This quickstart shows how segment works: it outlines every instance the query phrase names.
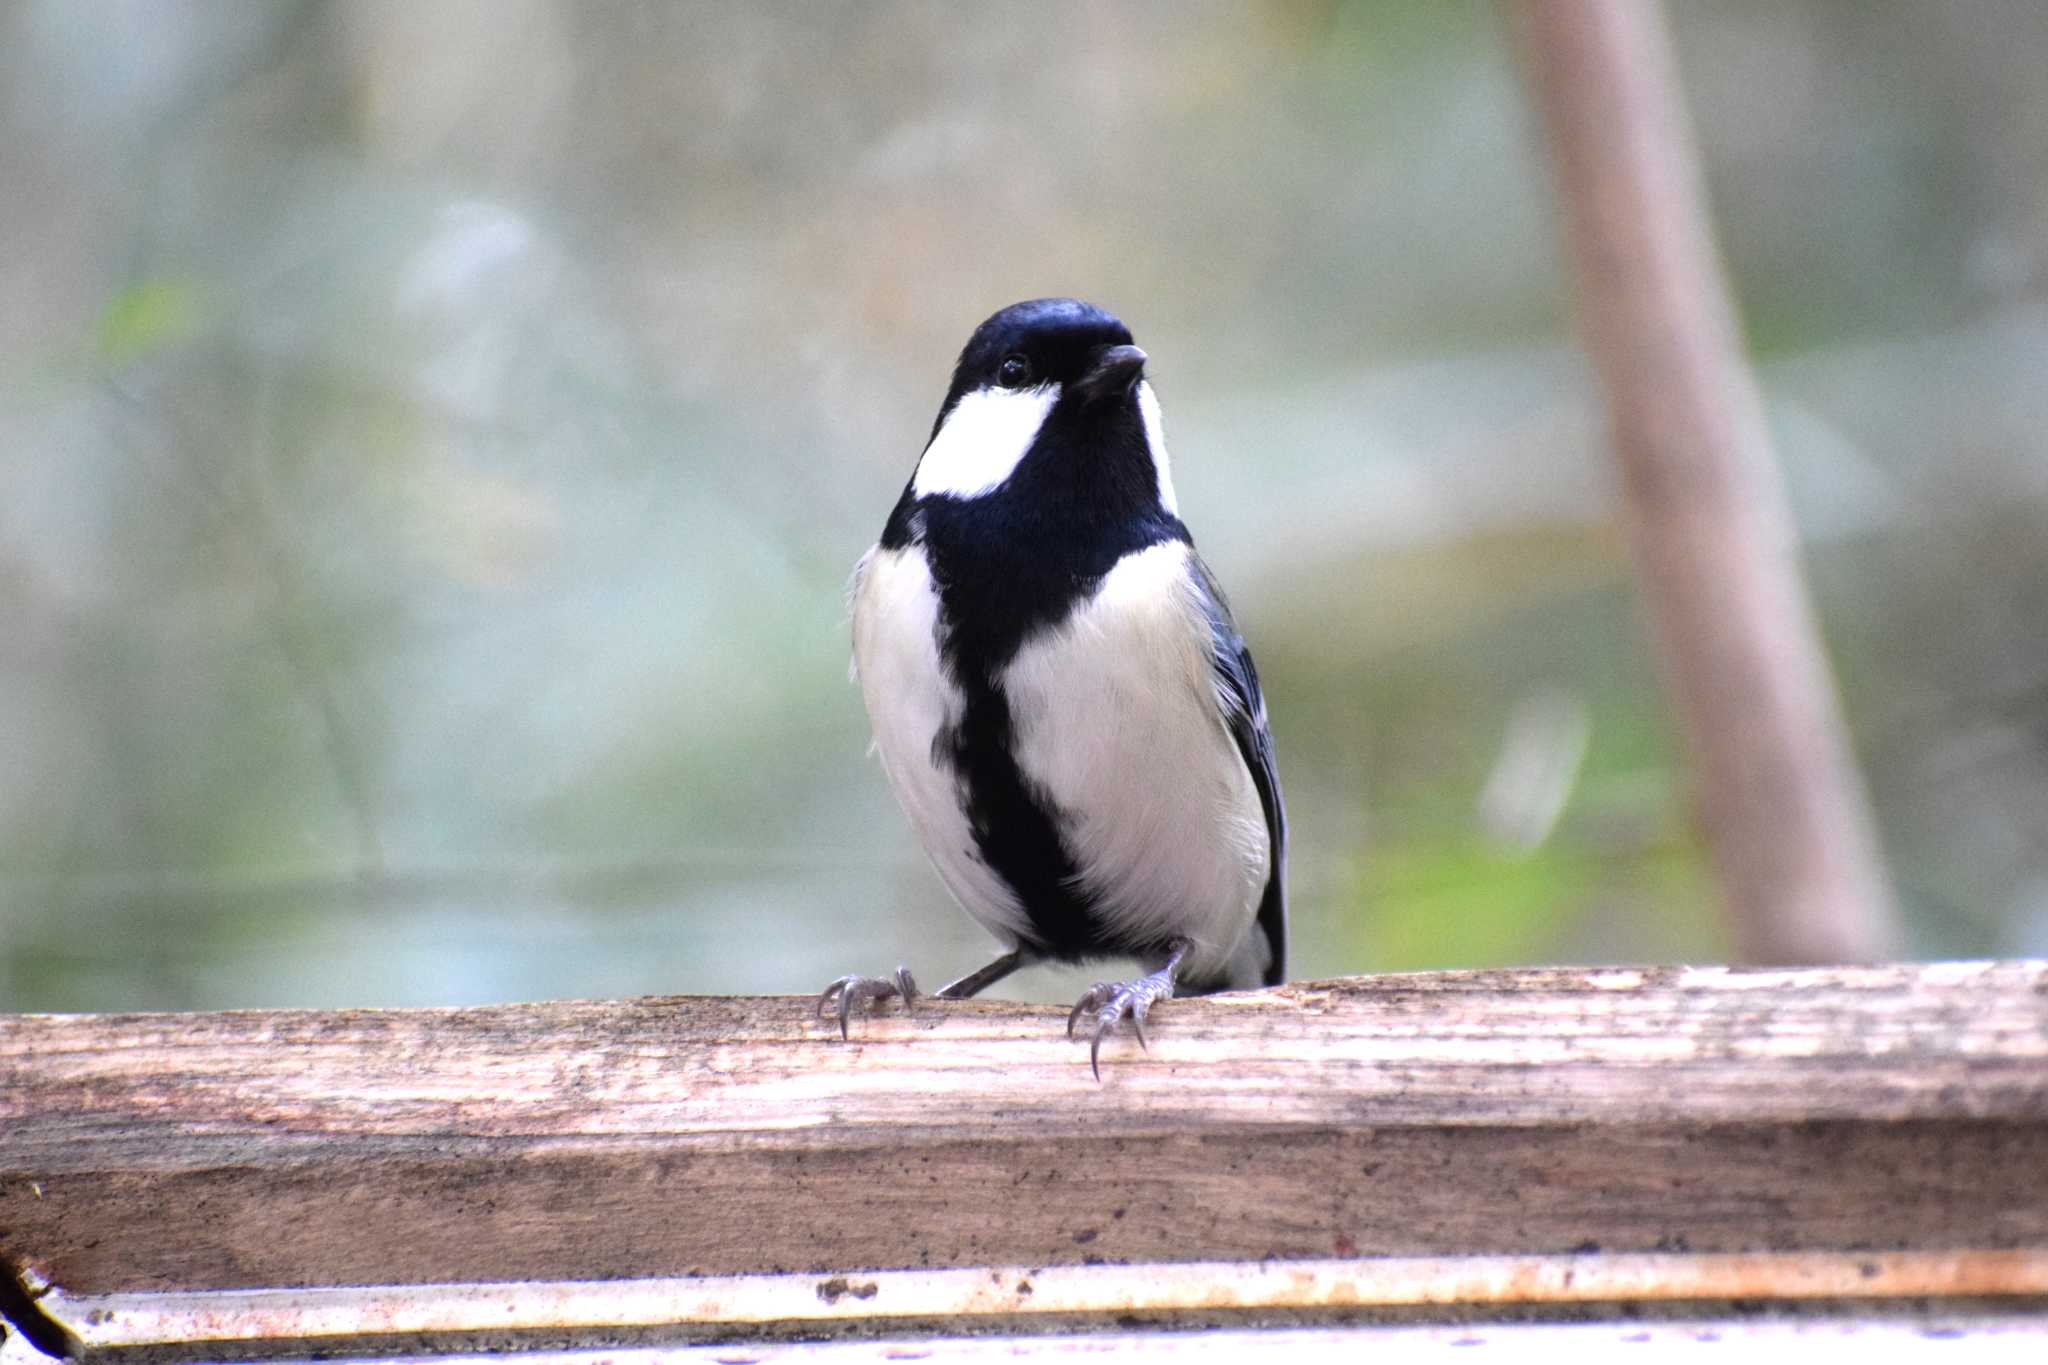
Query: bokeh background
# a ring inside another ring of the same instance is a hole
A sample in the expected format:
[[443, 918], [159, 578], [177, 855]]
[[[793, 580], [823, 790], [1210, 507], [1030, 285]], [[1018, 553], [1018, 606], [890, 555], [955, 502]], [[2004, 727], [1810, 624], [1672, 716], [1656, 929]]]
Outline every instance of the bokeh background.
[[[16, 0], [0, 13], [0, 1008], [40, 1009], [436, 1003], [657, 992], [798, 991], [907, 960], [929, 985], [989, 954], [922, 861], [875, 767], [847, 666], [842, 584], [907, 477], [960, 342], [985, 313], [1023, 296], [1078, 293], [1123, 314], [1153, 356], [1187, 520], [1232, 593], [1268, 685], [1292, 816], [1296, 975], [1509, 962], [1713, 959], [1726, 951], [1623, 556], [1589, 371], [1576, 351], [1544, 167], [1501, 17], [1489, 4], [1349, 0], [1134, 4], [200, 3]], [[1720, 228], [1808, 549], [1814, 588], [1916, 955], [2048, 954], [2048, 12], [2038, 0], [1730, 0], [1671, 8]], [[1057, 999], [1073, 976], [1034, 972], [1009, 993]]]

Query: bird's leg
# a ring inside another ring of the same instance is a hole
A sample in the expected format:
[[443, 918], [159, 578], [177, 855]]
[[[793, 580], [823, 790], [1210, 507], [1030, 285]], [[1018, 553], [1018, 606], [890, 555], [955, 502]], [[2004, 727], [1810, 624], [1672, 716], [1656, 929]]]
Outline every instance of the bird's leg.
[[942, 987], [936, 994], [938, 998], [965, 999], [976, 995], [988, 987], [1004, 979], [1031, 962], [1023, 950], [1018, 948], [981, 968]]
[[899, 965], [892, 979], [872, 976], [850, 975], [839, 978], [826, 987], [817, 999], [816, 1016], [823, 1017], [836, 998], [838, 1021], [844, 1041], [848, 1036], [849, 1015], [856, 1009], [865, 1017], [873, 1004], [898, 996], [903, 999], [906, 1012], [913, 1011], [918, 994], [916, 984], [907, 967]]
[[1128, 1014], [1142, 1048], [1148, 1048], [1144, 1027], [1145, 1014], [1157, 999], [1173, 997], [1179, 964], [1194, 945], [1187, 939], [1178, 939], [1171, 944], [1169, 956], [1161, 967], [1146, 976], [1122, 982], [1099, 982], [1090, 987], [1075, 1004], [1068, 1022], [1068, 1037], [1073, 1038], [1075, 1026], [1084, 1014], [1093, 1012], [1096, 1020], [1090, 1051], [1091, 1069], [1099, 1082], [1099, 1049], [1103, 1037], [1122, 1018]]

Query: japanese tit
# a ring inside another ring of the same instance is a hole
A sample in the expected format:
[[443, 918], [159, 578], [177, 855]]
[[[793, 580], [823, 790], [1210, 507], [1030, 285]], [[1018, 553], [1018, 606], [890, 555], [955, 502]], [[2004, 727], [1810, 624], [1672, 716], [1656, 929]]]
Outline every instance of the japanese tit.
[[[937, 994], [965, 999], [1031, 963], [1131, 956], [1150, 967], [1146, 976], [1093, 985], [1072, 1009], [1067, 1029], [1092, 1012], [1091, 1066], [1106, 1032], [1128, 1017], [1143, 1044], [1146, 1012], [1158, 998], [1281, 983], [1285, 969], [1285, 818], [1267, 717], [1255, 669], [1218, 586], [1179, 518], [1157, 400], [1145, 376], [1147, 357], [1118, 318], [1079, 300], [1047, 299], [1013, 304], [983, 322], [965, 345], [921, 459], [851, 587], [855, 668], [885, 775], [941, 878], [966, 911], [1009, 950]], [[820, 1014], [835, 1002], [843, 1035], [850, 1011], [896, 996], [915, 1002], [915, 980], [900, 966], [894, 978], [844, 976], [819, 997]]]

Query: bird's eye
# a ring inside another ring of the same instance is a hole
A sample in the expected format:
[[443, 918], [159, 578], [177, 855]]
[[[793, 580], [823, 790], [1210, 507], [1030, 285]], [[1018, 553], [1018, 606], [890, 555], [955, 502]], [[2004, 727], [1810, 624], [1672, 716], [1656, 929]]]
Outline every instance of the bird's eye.
[[997, 371], [997, 380], [1002, 387], [1011, 389], [1020, 388], [1031, 382], [1034, 373], [1030, 361], [1023, 355], [1014, 353], [1002, 358]]

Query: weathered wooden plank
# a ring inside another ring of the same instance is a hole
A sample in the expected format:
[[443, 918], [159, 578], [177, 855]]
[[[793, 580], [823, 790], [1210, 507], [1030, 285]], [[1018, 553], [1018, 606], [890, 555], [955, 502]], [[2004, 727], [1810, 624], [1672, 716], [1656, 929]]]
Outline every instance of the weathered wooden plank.
[[[670, 1345], [524, 1352], [520, 1365], [886, 1365], [931, 1359], [957, 1363], [1030, 1361], [1171, 1361], [1178, 1365], [1276, 1360], [1295, 1362], [1436, 1359], [1563, 1359], [1578, 1365], [1636, 1364], [1677, 1352], [1687, 1359], [1715, 1350], [1730, 1356], [1766, 1350], [1772, 1360], [1812, 1351], [1853, 1350], [1876, 1359], [1967, 1360], [1972, 1365], [2037, 1365], [2048, 1337], [2048, 1323], [2037, 1317], [1936, 1311], [1836, 1317], [1715, 1316], [1682, 1320], [1584, 1323], [1468, 1322], [1455, 1325], [1353, 1324], [1334, 1326], [1092, 1332], [1055, 1335], [1003, 1335]], [[448, 1365], [449, 1356], [379, 1354], [356, 1358], [360, 1365]], [[46, 1359], [24, 1346], [17, 1352], [0, 1342], [0, 1365], [49, 1365]], [[281, 1365], [334, 1360], [324, 1348], [265, 1358]]]
[[1098, 1086], [1054, 1007], [956, 1003], [867, 1021], [847, 1045], [795, 999], [685, 999], [428, 1011], [13, 1017], [0, 1022], [0, 1248], [70, 1294], [258, 1287], [664, 1276], [1140, 1261], [1680, 1250], [2048, 1248], [2048, 963], [1987, 963], [1767, 972], [1677, 969], [1438, 974], [1325, 982], [1161, 1006], [1150, 1054], [1113, 1044]]
[[52, 1294], [45, 1306], [91, 1352], [170, 1346], [204, 1350], [251, 1343], [313, 1344], [395, 1338], [438, 1342], [695, 1329], [970, 1321], [993, 1326], [1138, 1315], [1315, 1313], [1423, 1307], [1504, 1310], [1627, 1303], [1649, 1306], [1742, 1302], [1757, 1307], [1817, 1302], [1870, 1304], [1934, 1298], [2041, 1302], [2048, 1293], [2048, 1249], [1989, 1252], [1811, 1252], [1343, 1259], [878, 1271], [845, 1275], [721, 1276], [678, 1279], [80, 1296]]

